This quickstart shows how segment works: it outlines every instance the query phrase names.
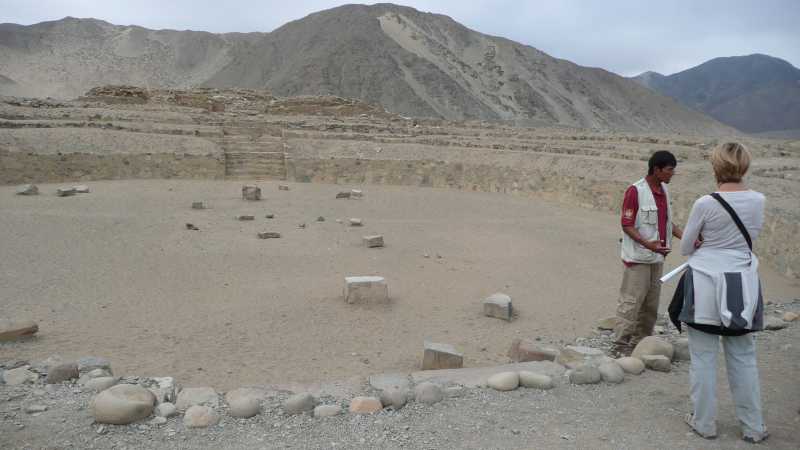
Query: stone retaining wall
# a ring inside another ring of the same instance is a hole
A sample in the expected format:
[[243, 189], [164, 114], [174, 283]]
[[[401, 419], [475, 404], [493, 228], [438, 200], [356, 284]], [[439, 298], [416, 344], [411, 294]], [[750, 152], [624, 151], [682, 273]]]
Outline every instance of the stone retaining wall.
[[123, 179], [154, 178], [159, 179], [176, 178], [225, 179], [225, 163], [223, 153], [209, 155], [169, 153], [139, 154], [105, 154], [85, 153], [45, 154], [23, 153], [0, 150], [0, 184], [12, 184], [99, 180], [104, 179]]

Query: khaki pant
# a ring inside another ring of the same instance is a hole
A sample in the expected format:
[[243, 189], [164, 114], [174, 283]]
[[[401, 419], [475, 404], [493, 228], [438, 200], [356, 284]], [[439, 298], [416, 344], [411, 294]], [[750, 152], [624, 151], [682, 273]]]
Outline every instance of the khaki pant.
[[659, 279], [662, 275], [663, 263], [655, 263], [653, 264], [636, 264], [629, 267], [625, 267], [620, 292], [617, 314], [618, 321], [615, 330], [615, 339], [618, 344], [625, 345], [635, 345], [643, 338], [652, 334], [657, 318], [661, 286]]

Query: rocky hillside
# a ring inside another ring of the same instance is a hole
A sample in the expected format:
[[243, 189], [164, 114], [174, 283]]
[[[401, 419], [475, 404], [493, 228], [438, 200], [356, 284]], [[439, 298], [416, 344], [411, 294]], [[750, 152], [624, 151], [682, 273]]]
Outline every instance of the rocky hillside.
[[673, 98], [685, 105], [707, 114], [726, 124], [751, 133], [773, 131], [800, 130], [800, 70], [783, 60], [765, 55], [756, 54], [745, 56], [716, 58], [693, 68], [668, 76], [652, 72], [646, 72], [632, 79], [656, 91]]
[[331, 94], [382, 105], [389, 111], [412, 116], [511, 120], [531, 125], [561, 125], [591, 128], [714, 134], [729, 134], [732, 130], [634, 82], [601, 69], [587, 68], [550, 56], [530, 46], [473, 31], [444, 16], [389, 4], [369, 5], [348, 5], [312, 14], [267, 33], [238, 33], [218, 34], [190, 31], [150, 30], [135, 26], [117, 26], [99, 20], [70, 18], [27, 26], [0, 24], [0, 75], [17, 82], [0, 85], [0, 94], [36, 96], [76, 97], [94, 86], [106, 84], [129, 84], [147, 87], [187, 87], [191, 86], [265, 88], [280, 96]]

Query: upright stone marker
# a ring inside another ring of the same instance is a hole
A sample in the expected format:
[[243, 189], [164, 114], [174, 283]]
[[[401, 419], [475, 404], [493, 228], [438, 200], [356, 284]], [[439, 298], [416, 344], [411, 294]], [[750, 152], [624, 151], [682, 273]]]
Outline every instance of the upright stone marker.
[[261, 189], [254, 185], [244, 185], [242, 188], [242, 197], [244, 200], [255, 201], [261, 200]]
[[483, 307], [484, 315], [497, 318], [508, 321], [512, 321], [512, 303], [511, 299], [508, 295], [501, 293], [495, 293], [483, 301]]
[[424, 344], [424, 351], [422, 367], [423, 370], [454, 369], [463, 367], [463, 354], [458, 352], [452, 345], [440, 343], [435, 343], [426, 341]]
[[350, 277], [345, 277], [344, 297], [346, 302], [350, 304], [357, 303], [378, 303], [388, 301], [388, 287], [384, 278], [379, 276], [352, 276]]

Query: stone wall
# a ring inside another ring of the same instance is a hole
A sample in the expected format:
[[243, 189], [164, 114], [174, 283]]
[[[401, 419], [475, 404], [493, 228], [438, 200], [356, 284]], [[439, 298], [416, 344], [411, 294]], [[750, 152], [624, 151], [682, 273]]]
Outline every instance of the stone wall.
[[11, 152], [0, 149], [0, 184], [11, 184], [98, 180], [102, 179], [175, 178], [223, 179], [225, 175], [225, 166], [224, 155], [220, 153], [207, 155], [170, 153], [140, 154], [106, 154], [84, 153], [44, 154]]

